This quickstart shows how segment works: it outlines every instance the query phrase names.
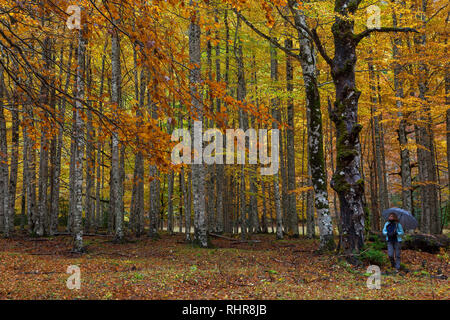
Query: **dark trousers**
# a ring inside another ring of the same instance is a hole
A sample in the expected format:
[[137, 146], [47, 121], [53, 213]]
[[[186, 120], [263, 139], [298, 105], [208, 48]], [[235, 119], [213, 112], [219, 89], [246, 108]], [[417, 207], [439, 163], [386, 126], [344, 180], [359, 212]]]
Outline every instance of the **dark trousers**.
[[391, 262], [392, 267], [394, 267], [398, 270], [400, 269], [401, 257], [401, 243], [397, 241], [394, 242], [388, 241], [387, 245], [388, 251], [388, 255]]

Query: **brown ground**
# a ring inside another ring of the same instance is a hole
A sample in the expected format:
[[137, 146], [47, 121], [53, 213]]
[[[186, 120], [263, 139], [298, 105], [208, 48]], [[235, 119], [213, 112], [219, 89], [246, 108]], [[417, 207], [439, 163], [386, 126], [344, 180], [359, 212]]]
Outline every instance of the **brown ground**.
[[[436, 278], [439, 270], [448, 277], [449, 264], [448, 253], [442, 251], [439, 255], [407, 250], [403, 251], [403, 261], [411, 271], [405, 275], [383, 275], [381, 290], [369, 290], [366, 285], [367, 278], [366, 269], [352, 267], [335, 255], [319, 255], [314, 252], [318, 243], [310, 240], [292, 240], [274, 241], [274, 235], [261, 235], [253, 237], [260, 243], [239, 243], [223, 239], [212, 239], [215, 249], [200, 249], [184, 243], [181, 235], [170, 236], [164, 235], [161, 240], [153, 241], [145, 237], [140, 240], [122, 244], [113, 244], [106, 236], [86, 237], [87, 253], [83, 255], [71, 254], [71, 238], [67, 236], [39, 239], [20, 237], [6, 240], [0, 238], [0, 299], [450, 299], [449, 281]], [[65, 284], [70, 275], [65, 272], [70, 265], [78, 265], [81, 270], [81, 290], [69, 290]], [[382, 267], [383, 274], [387, 268]]]

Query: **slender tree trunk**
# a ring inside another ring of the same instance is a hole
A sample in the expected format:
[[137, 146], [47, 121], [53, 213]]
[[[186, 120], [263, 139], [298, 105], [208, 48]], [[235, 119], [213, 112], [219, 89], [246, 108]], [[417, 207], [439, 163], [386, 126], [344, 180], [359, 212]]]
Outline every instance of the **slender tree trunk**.
[[[286, 131], [287, 139], [287, 158], [288, 200], [289, 204], [288, 209], [288, 216], [290, 219], [290, 229], [294, 237], [298, 238], [299, 235], [298, 220], [296, 198], [296, 193], [292, 192], [296, 189], [295, 164], [295, 154], [294, 129], [295, 125], [294, 118], [294, 112], [293, 89], [294, 89], [293, 82], [293, 66], [292, 57], [286, 55], [286, 73], [287, 91], [289, 95], [287, 107], [287, 121], [288, 127]], [[292, 50], [293, 44], [292, 39], [285, 39], [285, 47]]]
[[[436, 234], [440, 233], [440, 213], [438, 197], [438, 183], [436, 173], [436, 166], [434, 150], [434, 142], [433, 123], [430, 112], [430, 107], [426, 97], [428, 90], [427, 82], [429, 75], [428, 67], [422, 63], [419, 66], [418, 75], [419, 97], [423, 102], [423, 109], [420, 114], [419, 118], [422, 123], [415, 126], [416, 128], [416, 143], [424, 148], [417, 148], [419, 175], [421, 183], [420, 189], [421, 199], [421, 221], [420, 228], [422, 232], [427, 233]], [[427, 41], [425, 33], [415, 37], [415, 42], [419, 55]], [[419, 9], [423, 25], [425, 31], [427, 1], [423, 0]]]
[[8, 188], [8, 152], [7, 141], [6, 120], [4, 112], [4, 98], [6, 95], [5, 93], [6, 89], [4, 83], [4, 75], [3, 68], [4, 67], [0, 66], [0, 223], [1, 231], [3, 230], [5, 238], [10, 236], [10, 216], [8, 210], [9, 206], [8, 195], [9, 195]]
[[[121, 173], [120, 144], [118, 132], [116, 128], [112, 133], [111, 165], [111, 184], [110, 188], [111, 190], [112, 212], [111, 212], [115, 220], [115, 241], [119, 242], [123, 241], [124, 234], [123, 225], [123, 213], [122, 209], [123, 205], [123, 201], [121, 189], [122, 179]], [[113, 28], [111, 43], [111, 67], [112, 73], [111, 94], [112, 102], [115, 108], [120, 108], [120, 95], [121, 77], [120, 54], [120, 50], [119, 37], [117, 28]]]
[[[50, 234], [53, 235], [57, 232], [58, 222], [59, 208], [60, 196], [61, 162], [62, 148], [64, 143], [63, 138], [65, 120], [66, 106], [66, 99], [67, 98], [63, 97], [60, 103], [59, 116], [60, 126], [58, 129], [58, 134], [56, 138], [56, 149], [54, 153], [54, 158], [52, 158], [52, 172], [51, 205]], [[67, 92], [70, 84], [71, 72], [68, 72], [66, 78], [64, 88], [64, 92]], [[73, 48], [73, 44], [71, 42], [69, 50], [69, 56], [67, 64], [70, 67], [72, 60]], [[63, 59], [61, 54], [61, 64]]]
[[167, 231], [171, 234], [173, 234], [174, 230], [174, 214], [173, 201], [174, 181], [174, 173], [175, 172], [171, 171], [168, 176], [168, 226]]
[[311, 189], [307, 191], [306, 198], [306, 233], [308, 238], [311, 239], [315, 238], [316, 234], [315, 216], [314, 195], [314, 188], [312, 187], [311, 172], [311, 168], [308, 160], [308, 183], [307, 185], [312, 188]]
[[[224, 188], [223, 184], [224, 178], [224, 164], [216, 164], [216, 229], [215, 231], [220, 234], [224, 232]], [[220, 61], [221, 53], [220, 40], [219, 36], [219, 32], [217, 30], [216, 35], [216, 39], [217, 43], [215, 49], [216, 58], [215, 62], [216, 66], [216, 80], [218, 83], [222, 81], [221, 72], [221, 59]], [[217, 98], [216, 103], [216, 109], [218, 113], [221, 112], [221, 100]], [[218, 9], [215, 12], [215, 22], [219, 24]]]
[[[48, 128], [42, 123], [41, 128], [40, 155], [39, 165], [38, 198], [38, 218], [36, 226], [37, 227], [36, 232], [38, 236], [43, 236], [47, 229], [46, 227], [48, 223], [47, 219], [48, 217], [48, 172], [49, 174], [48, 165], [49, 157], [48, 153], [49, 147], [48, 134]], [[48, 37], [43, 40], [42, 57], [45, 62], [45, 68], [48, 73], [50, 71], [51, 57], [51, 41]], [[41, 90], [40, 92], [42, 105], [47, 105], [49, 102], [50, 91], [47, 83], [43, 82], [41, 86]], [[50, 82], [50, 79], [46, 80]]]
[[82, 206], [83, 184], [83, 157], [85, 144], [84, 139], [84, 124], [82, 111], [84, 98], [85, 86], [85, 63], [86, 41], [84, 34], [85, 30], [80, 30], [78, 36], [78, 49], [77, 53], [78, 57], [77, 68], [77, 100], [75, 103], [75, 130], [73, 133], [75, 145], [74, 168], [74, 187], [73, 222], [73, 231], [74, 243], [73, 252], [83, 252], [83, 246], [82, 215], [83, 210]]
[[[104, 163], [103, 159], [104, 145], [101, 139], [102, 132], [100, 128], [97, 128], [97, 165], [96, 182], [96, 186], [95, 223], [95, 229], [97, 230], [102, 226], [103, 218], [102, 202], [103, 198], [103, 177]], [[103, 51], [101, 72], [100, 85], [99, 95], [103, 97], [104, 85], [104, 80], [106, 57], [106, 51], [108, 43], [108, 38], [106, 38], [104, 46]], [[101, 100], [99, 103], [99, 113], [102, 114], [103, 112], [103, 104]]]
[[[201, 32], [199, 22], [199, 13], [196, 8], [191, 17], [191, 22], [189, 28], [189, 52], [190, 62], [193, 67], [190, 71], [190, 77], [189, 75], [192, 106], [196, 117], [201, 121], [203, 117], [203, 107], [198, 90], [198, 86], [201, 81]], [[194, 241], [201, 247], [209, 247], [208, 240], [205, 201], [205, 169], [202, 161], [195, 161], [192, 165], [192, 185], [194, 212]], [[195, 145], [196, 153], [196, 158], [202, 159], [198, 153], [201, 150], [202, 146]], [[194, 137], [195, 128], [193, 126], [191, 130], [191, 136]], [[191, 6], [194, 1], [190, 0]]]
[[22, 124], [23, 122], [22, 129], [23, 142], [22, 157], [23, 164], [22, 181], [22, 185], [21, 208], [21, 231], [24, 231], [26, 223], [27, 211], [26, 207], [27, 201], [27, 188], [29, 184], [27, 172], [28, 172], [28, 148], [29, 140], [27, 131], [27, 127], [25, 124], [26, 115], [25, 117], [25, 107], [24, 112], [22, 119]]
[[[413, 212], [412, 191], [412, 179], [411, 174], [410, 153], [407, 147], [408, 140], [407, 131], [407, 116], [403, 111], [403, 103], [399, 100], [404, 98], [403, 80], [401, 77], [402, 66], [400, 63], [400, 48], [402, 41], [400, 37], [398, 37], [393, 40], [393, 58], [395, 59], [394, 64], [394, 87], [396, 100], [396, 104], [398, 111], [398, 116], [400, 120], [398, 131], [397, 130], [400, 149], [401, 167], [402, 193], [402, 207], [406, 210], [412, 213]], [[393, 23], [393, 27], [397, 27], [398, 25], [396, 12], [392, 13]]]
[[[276, 218], [276, 235], [277, 239], [283, 239], [283, 233], [282, 214], [280, 194], [279, 185], [279, 177], [278, 172], [273, 175], [273, 186], [274, 190], [273, 194], [275, 206]], [[271, 79], [274, 85], [278, 80], [278, 66], [277, 51], [272, 45], [270, 50], [271, 58]], [[276, 98], [272, 98], [271, 105], [272, 103], [272, 115], [274, 119], [279, 119], [279, 100]], [[272, 128], [274, 129], [278, 129], [277, 121], [273, 121]]]
[[[371, 61], [370, 61], [368, 65], [369, 73], [369, 77], [371, 96], [371, 107], [373, 110], [373, 127], [374, 145], [375, 169], [377, 177], [378, 185], [378, 190], [379, 212], [373, 217], [378, 220], [381, 216], [381, 212], [389, 208], [388, 194], [385, 183], [384, 184], [385, 178], [384, 167], [382, 154], [382, 150], [383, 144], [381, 139], [380, 118], [377, 114], [378, 110], [377, 106], [378, 100], [376, 95], [375, 74], [375, 67]], [[378, 227], [379, 223], [376, 224]]]

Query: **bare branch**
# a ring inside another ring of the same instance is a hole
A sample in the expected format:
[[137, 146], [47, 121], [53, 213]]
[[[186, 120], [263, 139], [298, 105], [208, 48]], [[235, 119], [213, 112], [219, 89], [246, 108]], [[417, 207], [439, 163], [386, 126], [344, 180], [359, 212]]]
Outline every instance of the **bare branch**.
[[386, 33], [393, 32], [403, 32], [407, 33], [410, 32], [419, 33], [418, 31], [413, 28], [406, 28], [388, 27], [380, 27], [382, 28], [378, 28], [368, 29], [362, 32], [355, 36], [355, 40], [357, 44], [363, 39], [368, 36], [372, 33], [377, 32], [382, 32]]
[[275, 38], [270, 36], [266, 34], [261, 31], [249, 21], [239, 12], [235, 9], [232, 9], [241, 20], [257, 34], [261, 37], [267, 40], [274, 45], [274, 46], [283, 51], [288, 55], [295, 58], [295, 59], [299, 60], [299, 56], [293, 52], [292, 53], [293, 50], [287, 48], [281, 45]]

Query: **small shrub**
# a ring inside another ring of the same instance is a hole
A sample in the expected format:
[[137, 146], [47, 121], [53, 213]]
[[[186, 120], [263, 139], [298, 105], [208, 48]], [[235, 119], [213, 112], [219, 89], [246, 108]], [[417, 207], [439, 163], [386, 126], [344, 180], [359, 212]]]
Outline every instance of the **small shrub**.
[[387, 262], [386, 254], [382, 251], [378, 249], [372, 248], [368, 248], [367, 250], [363, 251], [360, 255], [360, 259], [365, 262], [375, 265], [382, 266], [386, 264]]

